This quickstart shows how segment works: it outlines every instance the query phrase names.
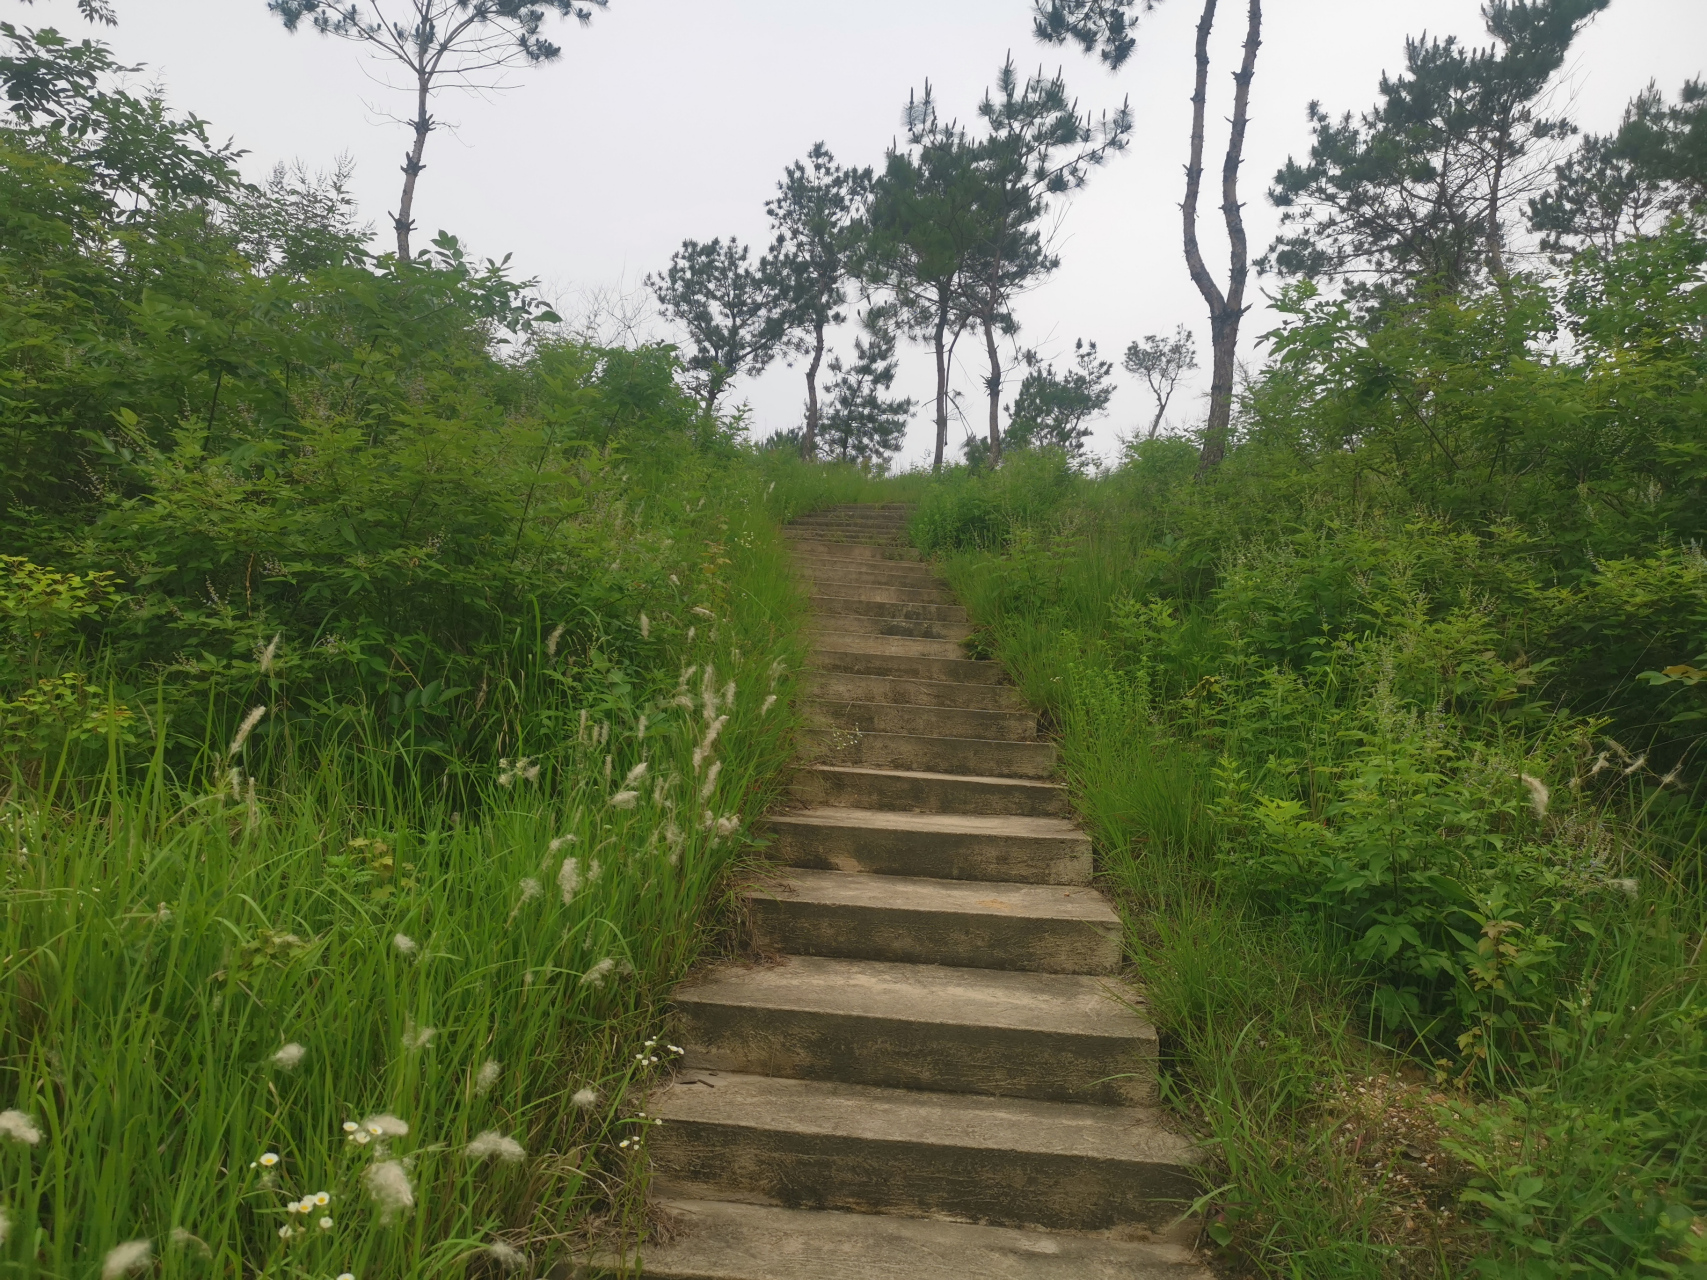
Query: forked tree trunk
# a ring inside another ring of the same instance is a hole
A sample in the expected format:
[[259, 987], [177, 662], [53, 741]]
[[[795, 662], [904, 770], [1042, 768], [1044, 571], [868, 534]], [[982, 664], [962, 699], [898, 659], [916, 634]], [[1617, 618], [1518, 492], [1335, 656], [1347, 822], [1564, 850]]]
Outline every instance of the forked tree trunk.
[[815, 327], [815, 344], [812, 358], [806, 376], [808, 406], [804, 432], [801, 444], [802, 460], [811, 461], [815, 458], [817, 436], [820, 423], [820, 415], [817, 378], [825, 349], [824, 325], [818, 323]]
[[1209, 414], [1198, 470], [1200, 477], [1217, 467], [1225, 455], [1230, 424], [1238, 332], [1245, 308], [1243, 297], [1248, 275], [1248, 245], [1236, 188], [1248, 118], [1249, 91], [1261, 38], [1261, 0], [1249, 0], [1248, 27], [1240, 70], [1235, 75], [1235, 97], [1229, 140], [1222, 173], [1222, 210], [1230, 242], [1230, 271], [1227, 290], [1224, 294], [1206, 268], [1198, 241], [1196, 222], [1203, 167], [1204, 136], [1209, 59], [1208, 48], [1218, 0], [1206, 0], [1197, 30], [1192, 132], [1185, 198], [1182, 205], [1185, 252], [1190, 273], [1210, 311], [1213, 359]]
[[990, 367], [989, 390], [989, 419], [988, 423], [990, 448], [989, 465], [993, 468], [999, 464], [1001, 459], [1001, 436], [999, 420], [999, 409], [1002, 380], [1002, 369], [992, 323], [987, 319], [983, 325]]

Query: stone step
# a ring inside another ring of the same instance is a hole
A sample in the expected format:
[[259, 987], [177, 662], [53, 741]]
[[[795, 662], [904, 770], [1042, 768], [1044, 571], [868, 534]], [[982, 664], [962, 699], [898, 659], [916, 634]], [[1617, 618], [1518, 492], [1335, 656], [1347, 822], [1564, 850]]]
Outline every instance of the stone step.
[[1135, 1008], [1136, 993], [1115, 979], [791, 956], [776, 964], [728, 964], [702, 972], [674, 991], [675, 1037], [688, 1050], [683, 1067], [902, 1088], [1124, 1106], [1150, 1104], [1156, 1097], [1156, 1033]]
[[999, 663], [963, 658], [939, 658], [829, 650], [821, 650], [809, 656], [809, 668], [820, 672], [986, 685], [1003, 685], [1007, 677]]
[[945, 587], [910, 587], [820, 576], [812, 579], [813, 590], [824, 595], [906, 604], [956, 604], [956, 596]]
[[[955, 658], [965, 656], [959, 640], [906, 636], [887, 636], [846, 629], [829, 629], [813, 627], [807, 631], [807, 639], [815, 651], [836, 652], [856, 652], [897, 656]], [[930, 624], [896, 624], [901, 625], [934, 625]]]
[[776, 837], [772, 852], [780, 862], [794, 867], [951, 880], [1071, 885], [1089, 885], [1093, 874], [1092, 842], [1076, 826], [1062, 818], [902, 812], [846, 807], [823, 807], [773, 815], [767, 824]]
[[889, 516], [812, 515], [798, 518], [787, 526], [789, 530], [814, 529], [854, 529], [886, 532], [898, 536], [904, 534], [909, 524], [908, 518]]
[[1067, 974], [1116, 973], [1121, 961], [1121, 920], [1094, 888], [868, 875], [797, 869], [743, 892], [760, 949], [765, 952]]
[[814, 765], [796, 771], [790, 792], [795, 799], [807, 805], [854, 808], [892, 812], [986, 816], [1065, 816], [1070, 812], [1066, 789], [1058, 784], [1033, 780], [826, 765]]
[[957, 707], [977, 710], [1026, 712], [1036, 718], [1021, 694], [1010, 686], [816, 672], [807, 676], [804, 689], [809, 696], [826, 701], [862, 702], [925, 707]]
[[796, 1208], [831, 1208], [957, 1218], [985, 1224], [1088, 1230], [1138, 1223], [1160, 1230], [1172, 1223], [1195, 1194], [1190, 1141], [1164, 1128], [1151, 1109], [984, 1097], [690, 1070], [656, 1094], [648, 1110], [665, 1123], [647, 1132], [656, 1189], [670, 1198], [741, 1198]]
[[922, 735], [1013, 742], [1035, 742], [1037, 738], [1037, 717], [1033, 711], [1005, 711], [811, 699], [805, 706], [807, 724], [814, 727], [896, 735]]
[[969, 621], [966, 610], [958, 604], [934, 604], [904, 603], [866, 598], [861, 594], [846, 596], [825, 592], [821, 589], [810, 598], [811, 609], [821, 618], [832, 616], [855, 616], [878, 619], [941, 622], [963, 624]]
[[828, 576], [859, 581], [872, 581], [890, 585], [943, 586], [935, 565], [919, 561], [897, 560], [880, 560], [842, 555], [834, 549], [796, 547], [790, 558], [791, 569], [799, 576], [810, 578]]
[[654, 1280], [1214, 1280], [1184, 1245], [1119, 1241], [1064, 1233], [1042, 1233], [945, 1221], [828, 1211], [797, 1210], [728, 1201], [676, 1199], [654, 1202], [667, 1231], [643, 1250], [644, 1274]]
[[957, 644], [971, 636], [971, 627], [963, 622], [916, 620], [866, 616], [848, 613], [815, 614], [811, 622], [814, 629], [842, 635], [887, 636], [951, 641]]
[[995, 777], [1049, 779], [1056, 768], [1056, 747], [1048, 742], [1018, 742], [862, 732], [855, 730], [805, 728], [799, 734], [802, 756], [807, 762]]

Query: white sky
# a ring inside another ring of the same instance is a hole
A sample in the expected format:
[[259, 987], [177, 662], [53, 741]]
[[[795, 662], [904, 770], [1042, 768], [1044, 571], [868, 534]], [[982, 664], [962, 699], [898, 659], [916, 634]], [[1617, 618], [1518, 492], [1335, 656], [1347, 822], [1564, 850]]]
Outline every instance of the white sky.
[[[1169, 0], [1140, 24], [1138, 52], [1117, 77], [1073, 49], [1043, 49], [1030, 38], [1029, 0], [613, 0], [588, 29], [552, 20], [565, 53], [559, 63], [515, 73], [503, 94], [441, 98], [436, 114], [456, 128], [432, 136], [415, 208], [421, 242], [445, 227], [483, 256], [508, 254], [572, 315], [590, 292], [633, 290], [687, 237], [737, 236], [758, 246], [767, 239], [763, 205], [786, 165], [823, 139], [844, 163], [880, 165], [910, 91], [930, 78], [946, 113], [968, 118], [1010, 49], [1021, 67], [1062, 66], [1082, 105], [1101, 110], [1129, 94], [1137, 123], [1134, 143], [1075, 198], [1060, 226], [1061, 271], [1020, 303], [1021, 341], [1058, 360], [1083, 335], [1116, 362], [1131, 339], [1187, 322], [1206, 362], [1207, 320], [1181, 257], [1178, 207], [1188, 137], [1195, 2]], [[176, 107], [199, 114], [250, 152], [245, 170], [259, 178], [279, 159], [323, 167], [341, 152], [356, 160], [356, 189], [386, 248], [406, 133], [385, 118], [408, 107], [356, 47], [304, 31], [290, 37], [261, 0], [115, 0], [121, 26], [103, 34], [124, 61], [146, 63]], [[1253, 254], [1268, 245], [1277, 221], [1262, 193], [1286, 155], [1306, 152], [1305, 103], [1317, 97], [1333, 112], [1372, 104], [1381, 72], [1400, 68], [1404, 35], [1426, 31], [1484, 42], [1477, 0], [1268, 0], [1242, 187]], [[1626, 101], [1653, 77], [1668, 94], [1707, 69], [1707, 0], [1616, 0], [1576, 43], [1568, 73], [1574, 118], [1591, 131], [1613, 127]], [[750, 400], [756, 436], [799, 422], [804, 398], [802, 370], [777, 364], [760, 379], [739, 381], [729, 403]], [[1244, 4], [1223, 0], [1211, 74], [1210, 176], [1218, 172]], [[931, 361], [915, 347], [905, 355], [897, 390], [921, 401], [901, 464], [929, 459]], [[1122, 372], [1122, 387], [1091, 444], [1101, 454], [1150, 414], [1148, 393]], [[0, 0], [0, 18], [82, 32], [70, 0]], [[973, 424], [982, 423], [981, 344], [966, 343], [956, 379]], [[1203, 209], [1207, 256], [1224, 278], [1226, 253], [1212, 194]], [[1205, 370], [1169, 412], [1177, 427], [1200, 416]], [[1244, 326], [1247, 341], [1273, 325], [1259, 301]], [[951, 422], [951, 451], [964, 432]]]

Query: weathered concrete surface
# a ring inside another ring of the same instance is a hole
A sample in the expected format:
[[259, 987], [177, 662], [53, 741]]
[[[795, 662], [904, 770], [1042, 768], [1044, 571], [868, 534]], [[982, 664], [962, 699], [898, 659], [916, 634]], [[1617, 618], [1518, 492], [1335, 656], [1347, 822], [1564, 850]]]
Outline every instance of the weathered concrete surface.
[[906, 812], [1000, 816], [1064, 816], [1069, 810], [1065, 787], [1050, 781], [822, 764], [799, 769], [794, 777], [790, 794], [806, 805]]
[[728, 964], [703, 972], [674, 991], [677, 1038], [695, 1047], [684, 1065], [761, 1075], [1119, 1106], [1152, 1103], [1156, 1093], [1156, 1033], [1135, 1009], [1136, 994], [1117, 979], [790, 956], [775, 964]]
[[795, 867], [881, 875], [901, 875], [939, 879], [1071, 885], [1089, 885], [1093, 869], [1091, 840], [1064, 818], [892, 811], [843, 807], [825, 807], [773, 815], [767, 826], [776, 838], [773, 850], [779, 861]]
[[1121, 925], [1110, 905], [1093, 888], [942, 880], [893, 876], [875, 876], [797, 869], [744, 894], [761, 949], [771, 952], [1051, 973], [1106, 974], [1119, 970]]
[[685, 1072], [655, 1099], [651, 1112], [665, 1121], [648, 1140], [661, 1194], [703, 1197], [713, 1189], [784, 1207], [849, 1209], [926, 1216], [942, 1215], [997, 1225], [1097, 1231], [1130, 1222], [1163, 1229], [1192, 1197], [1193, 1147], [1146, 1108], [1112, 1107], [907, 1090], [728, 1073]]

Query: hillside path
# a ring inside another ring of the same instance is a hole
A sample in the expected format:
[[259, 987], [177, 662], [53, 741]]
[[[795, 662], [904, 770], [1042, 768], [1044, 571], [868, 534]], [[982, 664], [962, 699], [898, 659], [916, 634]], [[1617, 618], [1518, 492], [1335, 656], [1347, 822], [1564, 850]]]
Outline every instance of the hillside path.
[[1121, 921], [1093, 884], [1091, 842], [1071, 823], [1052, 745], [1039, 740], [1036, 716], [994, 663], [966, 659], [967, 614], [905, 539], [906, 507], [862, 505], [817, 512], [788, 526], [797, 568], [812, 590], [812, 652], [803, 761], [793, 792], [800, 805], [771, 818], [779, 875], [746, 895], [762, 962], [726, 962], [700, 969], [674, 993], [684, 1069], [653, 1101], [653, 1195], [670, 1229], [644, 1250], [644, 1275], [679, 1280], [1209, 1280], [1168, 1229], [1195, 1193], [1190, 1142], [1162, 1123], [1156, 1104], [1156, 1035], [1121, 976]]

